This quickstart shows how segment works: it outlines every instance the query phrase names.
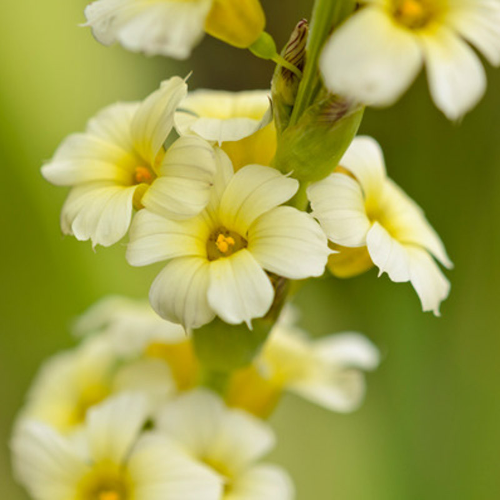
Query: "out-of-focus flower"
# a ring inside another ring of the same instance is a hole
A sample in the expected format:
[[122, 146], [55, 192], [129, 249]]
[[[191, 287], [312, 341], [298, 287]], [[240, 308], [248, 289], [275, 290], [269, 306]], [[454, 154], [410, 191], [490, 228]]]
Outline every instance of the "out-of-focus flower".
[[500, 3], [496, 0], [364, 0], [366, 5], [335, 32], [327, 43], [321, 58], [321, 68], [327, 87], [334, 92], [354, 98], [365, 104], [383, 106], [393, 104], [410, 85], [425, 63], [432, 97], [438, 108], [451, 120], [458, 119], [476, 105], [486, 89], [486, 76], [481, 62], [467, 42], [473, 45], [495, 66], [500, 65]]
[[176, 391], [169, 367], [157, 359], [136, 359], [122, 364], [113, 347], [105, 336], [87, 338], [83, 344], [72, 350], [61, 353], [48, 360], [43, 366], [28, 395], [26, 406], [22, 411], [20, 419], [36, 419], [49, 425], [64, 433], [71, 433], [79, 430], [84, 421], [89, 410], [111, 396], [126, 391], [141, 391], [148, 395], [152, 403], [161, 404]]
[[329, 252], [324, 233], [310, 215], [288, 206], [278, 206], [293, 197], [299, 186], [296, 180], [286, 177], [274, 169], [258, 165], [248, 165], [234, 174], [229, 157], [221, 150], [217, 150], [218, 171], [212, 191], [211, 201], [206, 210], [196, 217], [185, 221], [173, 221], [144, 209], [136, 217], [131, 229], [131, 242], [128, 247], [127, 258], [132, 265], [140, 266], [166, 260], [170, 261], [153, 283], [150, 293], [152, 307], [164, 318], [184, 325], [187, 329], [196, 328], [208, 323], [217, 315], [227, 323], [237, 324], [265, 316], [273, 303], [275, 292], [267, 271], [289, 279], [302, 279], [323, 274]]
[[35, 500], [66, 500], [71, 499], [94, 500], [123, 500], [132, 498], [137, 500], [189, 499], [218, 500], [221, 496], [222, 483], [219, 477], [203, 464], [196, 462], [165, 436], [149, 433], [140, 437], [141, 432], [148, 420], [149, 414], [147, 399], [140, 394], [130, 393], [114, 398], [93, 409], [88, 416], [85, 427], [79, 441], [66, 439], [49, 426], [36, 421], [24, 421], [16, 430], [11, 444], [16, 478], [24, 485]]
[[294, 487], [287, 473], [275, 465], [256, 463], [274, 447], [275, 439], [270, 427], [260, 420], [240, 410], [226, 408], [221, 399], [208, 391], [198, 390], [181, 396], [176, 400], [170, 402], [159, 412], [155, 421], [159, 432], [163, 433], [178, 444], [186, 453], [209, 466], [223, 478], [225, 487], [220, 499], [229, 500], [290, 500], [294, 498]]
[[[340, 163], [342, 167], [324, 180], [311, 185], [308, 189], [308, 194], [313, 210], [313, 214], [319, 221], [331, 242], [339, 246], [340, 254], [331, 255], [331, 268], [343, 277], [355, 275], [368, 269], [367, 256], [380, 269], [380, 275], [386, 271], [393, 282], [411, 282], [421, 300], [424, 311], [433, 311], [438, 316], [440, 304], [449, 295], [450, 285], [433, 258], [434, 257], [446, 267], [451, 268], [452, 264], [439, 237], [428, 222], [419, 206], [412, 200], [387, 176], [381, 148], [374, 139], [367, 137], [357, 137]], [[361, 251], [365, 246], [368, 253]]]
[[165, 320], [156, 314], [147, 300], [138, 300], [117, 296], [111, 296], [103, 299], [94, 305], [78, 319], [74, 326], [74, 332], [81, 336], [93, 334], [107, 338], [111, 349], [123, 360], [131, 360], [139, 358], [159, 360], [167, 364], [178, 391], [183, 391], [193, 388], [198, 383], [200, 366], [194, 352], [194, 347], [190, 337], [183, 327]]
[[205, 32], [227, 43], [240, 48], [248, 48], [259, 38], [265, 28], [265, 15], [259, 0], [100, 0], [96, 0], [85, 9], [87, 25], [91, 27], [94, 35], [98, 41], [105, 45], [110, 45], [117, 41], [128, 50], [144, 52], [148, 55], [163, 55], [181, 59], [189, 57], [194, 46], [200, 42]]
[[272, 120], [272, 111], [269, 98], [269, 91], [255, 91], [233, 92], [206, 90], [197, 90], [189, 94], [180, 107], [175, 117], [176, 127], [181, 135], [194, 134], [219, 145], [229, 156], [236, 172], [242, 167], [250, 164], [269, 165], [276, 152], [277, 142], [275, 126]]
[[52, 160], [42, 168], [42, 175], [53, 184], [73, 187], [62, 209], [61, 226], [64, 233], [73, 235], [80, 240], [92, 240], [93, 245], [109, 246], [120, 240], [128, 230], [134, 209], [147, 205], [152, 211], [160, 209], [175, 218], [191, 217], [203, 210], [208, 202], [215, 169], [214, 153], [209, 143], [198, 137], [181, 137], [165, 151], [164, 144], [173, 127], [176, 108], [187, 94], [187, 86], [181, 78], [174, 77], [162, 84], [161, 88], [152, 94], [142, 103], [115, 104], [105, 109], [89, 122], [86, 132], [71, 135], [61, 144]]
[[[362, 370], [373, 370], [379, 365], [379, 354], [377, 349], [367, 338], [357, 333], [344, 333], [328, 336], [315, 340], [310, 339], [306, 333], [289, 321], [281, 319], [274, 328], [261, 354], [250, 367], [241, 370], [232, 375], [228, 390], [227, 399], [229, 405], [242, 408], [260, 417], [267, 417], [274, 408], [284, 390], [293, 392], [330, 410], [341, 412], [351, 412], [359, 407], [365, 394], [365, 383]], [[284, 310], [285, 316], [289, 316], [288, 310]]]

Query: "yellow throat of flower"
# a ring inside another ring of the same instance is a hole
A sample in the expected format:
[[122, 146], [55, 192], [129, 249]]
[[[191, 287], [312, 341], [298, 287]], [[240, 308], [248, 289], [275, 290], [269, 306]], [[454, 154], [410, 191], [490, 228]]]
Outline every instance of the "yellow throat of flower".
[[407, 28], [414, 30], [421, 30], [426, 28], [440, 16], [445, 6], [445, 2], [442, 0], [393, 0], [392, 14], [397, 22]]
[[120, 466], [112, 463], [105, 462], [96, 465], [82, 481], [79, 486], [79, 494], [78, 499], [85, 500], [131, 500], [132, 496], [132, 487], [130, 479]]
[[216, 260], [223, 257], [228, 257], [242, 249], [247, 247], [247, 241], [237, 233], [224, 228], [220, 228], [211, 234], [207, 243], [207, 256], [210, 261]]

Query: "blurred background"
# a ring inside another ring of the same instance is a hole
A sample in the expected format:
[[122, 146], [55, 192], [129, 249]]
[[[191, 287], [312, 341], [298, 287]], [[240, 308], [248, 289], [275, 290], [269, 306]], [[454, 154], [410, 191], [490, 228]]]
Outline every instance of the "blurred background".
[[[307, 284], [297, 298], [303, 312], [302, 324], [315, 336], [349, 329], [366, 333], [382, 350], [384, 359], [380, 369], [369, 376], [366, 404], [353, 415], [335, 415], [293, 397], [286, 397], [272, 419], [280, 441], [272, 459], [287, 467], [296, 481], [299, 500], [387, 500], [500, 499], [500, 361], [500, 260], [500, 72], [489, 71], [489, 90], [483, 102], [460, 124], [450, 124], [432, 106], [423, 77], [393, 109], [367, 112], [361, 131], [375, 136], [384, 147], [390, 175], [425, 208], [428, 217], [445, 242], [457, 268], [448, 274], [453, 284], [451, 297], [442, 305], [442, 319], [422, 312], [416, 295], [409, 284], [396, 285], [372, 272], [346, 282], [327, 277]], [[134, 269], [124, 261], [124, 245], [92, 252], [91, 245], [60, 236], [59, 214], [66, 192], [43, 181], [39, 169], [67, 134], [84, 129], [87, 119], [113, 101], [142, 99], [173, 73], [185, 75], [194, 70], [189, 86], [236, 90], [268, 87], [273, 66], [207, 37], [189, 62], [180, 63], [128, 53], [119, 47], [105, 48], [94, 41], [88, 29], [80, 28], [86, 0], [25, 0], [1, 3], [0, 58], [0, 210], [2, 238], [0, 249], [0, 498], [14, 500], [27, 498], [11, 477], [8, 448], [12, 422], [39, 364], [48, 356], [73, 344], [67, 328], [72, 318], [105, 294], [115, 293], [144, 298], [158, 267]], [[264, 0], [270, 31], [282, 45], [300, 17], [309, 17], [313, 0]]]

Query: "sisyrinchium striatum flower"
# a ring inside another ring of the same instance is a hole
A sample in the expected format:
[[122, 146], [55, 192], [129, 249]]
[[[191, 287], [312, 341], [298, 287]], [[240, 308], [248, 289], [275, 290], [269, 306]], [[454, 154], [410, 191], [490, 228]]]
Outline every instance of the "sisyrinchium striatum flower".
[[142, 210], [135, 216], [126, 257], [131, 265], [141, 266], [167, 260], [168, 264], [155, 280], [150, 291], [150, 299], [154, 309], [167, 320], [183, 324], [187, 329], [198, 328], [210, 322], [216, 315], [231, 325], [246, 322], [249, 326], [252, 319], [263, 317], [271, 307], [275, 293], [271, 280], [266, 271], [285, 278], [300, 279], [322, 275], [330, 252], [324, 232], [310, 215], [289, 206], [279, 206], [293, 197], [299, 187], [299, 183], [271, 168], [258, 165], [247, 165], [235, 173], [227, 156], [220, 148], [217, 153], [217, 173], [209, 205], [199, 216], [185, 221], [174, 221], [165, 216]]
[[344, 277], [356, 275], [376, 265], [382, 275], [385, 271], [393, 282], [411, 282], [421, 300], [424, 311], [433, 311], [438, 316], [441, 302], [447, 298], [451, 286], [434, 260], [434, 258], [450, 269], [452, 264], [438, 235], [430, 225], [419, 206], [411, 199], [387, 176], [381, 148], [374, 139], [367, 137], [356, 137], [340, 163], [341, 167], [327, 178], [310, 186], [308, 192], [314, 215], [319, 221], [331, 242], [340, 247], [340, 253], [330, 256], [330, 268], [337, 274]]
[[88, 123], [86, 132], [71, 135], [61, 144], [53, 159], [42, 168], [42, 175], [53, 184], [72, 187], [61, 213], [61, 225], [63, 233], [73, 235], [80, 240], [91, 240], [94, 245], [110, 246], [120, 240], [126, 233], [130, 224], [134, 208], [139, 209], [146, 205], [152, 210], [160, 209], [175, 218], [191, 217], [203, 210], [208, 203], [215, 170], [214, 152], [209, 143], [198, 137], [180, 137], [166, 151], [163, 145], [173, 129], [175, 112], [179, 104], [187, 94], [187, 85], [180, 77], [174, 77], [165, 82], [142, 103], [119, 103], [106, 108]]
[[348, 96], [368, 105], [385, 106], [393, 104], [407, 89], [425, 64], [431, 93], [436, 106], [451, 120], [458, 119], [475, 106], [482, 96], [486, 87], [486, 77], [482, 64], [468, 42], [480, 51], [489, 62], [495, 66], [500, 65], [500, 2], [496, 0], [363, 0], [363, 7], [334, 32], [322, 53], [321, 68], [326, 86], [332, 91]]

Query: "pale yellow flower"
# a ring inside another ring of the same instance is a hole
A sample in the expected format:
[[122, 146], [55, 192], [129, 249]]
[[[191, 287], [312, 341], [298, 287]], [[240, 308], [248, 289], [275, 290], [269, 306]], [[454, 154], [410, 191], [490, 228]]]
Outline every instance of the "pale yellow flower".
[[244, 322], [250, 325], [252, 319], [264, 316], [272, 305], [275, 293], [271, 280], [266, 271], [290, 279], [301, 279], [322, 275], [330, 252], [324, 233], [310, 215], [288, 206], [279, 206], [293, 197], [299, 187], [297, 181], [283, 175], [274, 169], [258, 165], [249, 165], [234, 173], [229, 159], [222, 150], [217, 150], [218, 171], [212, 192], [212, 199], [207, 209], [195, 218], [184, 221], [175, 221], [143, 209], [136, 217], [132, 226], [127, 254], [128, 263], [138, 266], [169, 260], [167, 265], [153, 283], [150, 293], [151, 305], [161, 316], [173, 322], [183, 324], [187, 329], [200, 327], [218, 316], [227, 323], [236, 324]]
[[53, 184], [72, 187], [61, 213], [61, 226], [64, 233], [73, 235], [80, 240], [92, 240], [93, 245], [109, 246], [120, 240], [128, 230], [134, 209], [146, 205], [152, 210], [161, 210], [176, 218], [191, 217], [203, 210], [208, 202], [215, 169], [214, 153], [210, 144], [198, 137], [181, 137], [165, 151], [164, 144], [173, 127], [176, 108], [187, 93], [187, 86], [181, 78], [174, 77], [162, 84], [161, 88], [152, 94], [142, 103], [116, 104], [105, 109], [89, 122], [85, 133], [73, 134], [62, 143], [52, 160], [43, 167], [42, 175]]
[[327, 87], [334, 92], [348, 96], [366, 104], [383, 106], [392, 104], [406, 91], [425, 63], [432, 96], [437, 107], [451, 120], [458, 119], [476, 105], [486, 89], [486, 76], [481, 62], [467, 42], [476, 47], [490, 63], [496, 66], [500, 65], [500, 2], [496, 0], [364, 0], [365, 5], [338, 29], [327, 43], [321, 59], [321, 68]]
[[[450, 284], [437, 265], [433, 257], [450, 269], [452, 264], [438, 235], [430, 225], [420, 207], [412, 200], [387, 176], [382, 152], [377, 142], [370, 137], [358, 137], [353, 142], [340, 163], [342, 168], [324, 180], [309, 186], [308, 193], [314, 215], [319, 221], [331, 242], [341, 247], [340, 262], [335, 254], [330, 258], [336, 262], [336, 268], [348, 267], [340, 272], [346, 276], [367, 270], [367, 257], [380, 271], [380, 275], [386, 272], [393, 282], [411, 282], [421, 300], [424, 311], [433, 311], [438, 316], [440, 304], [449, 294]], [[356, 254], [350, 255], [351, 247]], [[342, 253], [347, 253], [347, 257], [342, 257]], [[359, 251], [366, 247], [367, 252]]]

